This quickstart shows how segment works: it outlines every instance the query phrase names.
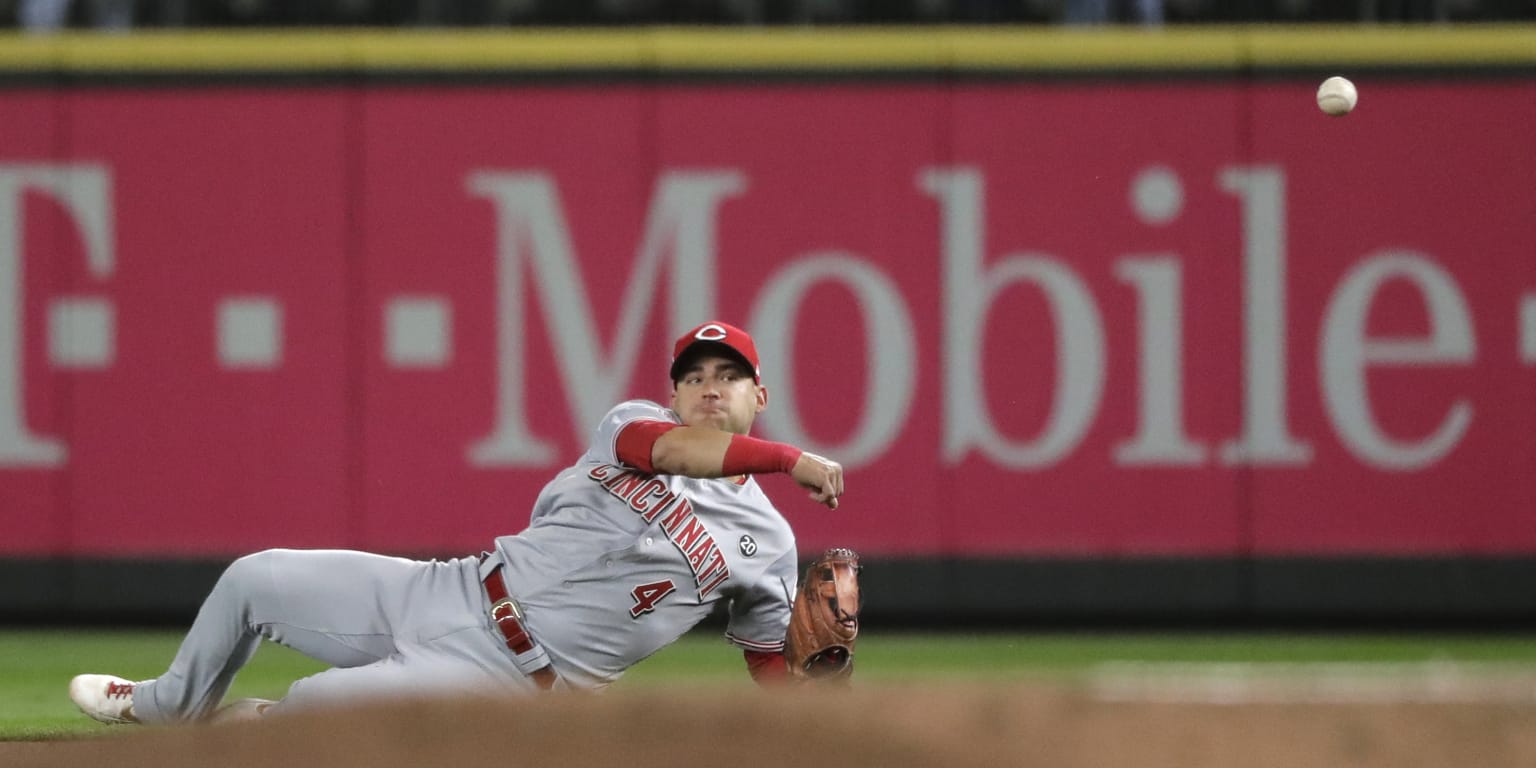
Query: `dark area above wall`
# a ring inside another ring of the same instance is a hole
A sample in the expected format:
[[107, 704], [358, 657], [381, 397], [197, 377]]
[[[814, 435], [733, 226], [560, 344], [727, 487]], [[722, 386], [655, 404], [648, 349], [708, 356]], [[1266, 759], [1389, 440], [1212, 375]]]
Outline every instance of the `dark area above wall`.
[[[1536, 558], [1410, 558], [1162, 559], [1076, 560], [888, 559], [865, 557], [863, 579], [866, 623], [901, 629], [990, 628], [1015, 630], [1084, 628], [1368, 630], [1377, 629], [1515, 630], [1536, 628]], [[0, 559], [0, 624], [171, 626], [188, 624], [228, 561], [182, 560]]]

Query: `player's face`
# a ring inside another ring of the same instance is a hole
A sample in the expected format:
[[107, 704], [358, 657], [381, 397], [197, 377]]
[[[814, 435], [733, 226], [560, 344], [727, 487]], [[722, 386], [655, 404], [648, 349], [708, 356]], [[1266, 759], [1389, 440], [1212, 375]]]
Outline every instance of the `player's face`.
[[705, 355], [695, 360], [674, 383], [672, 407], [686, 425], [711, 427], [740, 434], [748, 433], [756, 416], [767, 405], [767, 390], [756, 383], [748, 369], [739, 362], [729, 358]]

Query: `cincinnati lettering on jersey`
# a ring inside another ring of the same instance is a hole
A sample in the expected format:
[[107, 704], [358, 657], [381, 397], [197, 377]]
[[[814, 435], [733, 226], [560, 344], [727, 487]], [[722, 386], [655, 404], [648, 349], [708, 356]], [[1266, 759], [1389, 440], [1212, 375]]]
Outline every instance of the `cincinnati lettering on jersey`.
[[714, 538], [694, 513], [692, 502], [686, 497], [673, 493], [661, 480], [641, 472], [612, 465], [598, 465], [589, 472], [588, 477], [602, 486], [609, 493], [622, 501], [648, 523], [660, 520], [660, 529], [683, 556], [695, 578], [699, 599], [704, 599], [731, 575], [728, 566]]

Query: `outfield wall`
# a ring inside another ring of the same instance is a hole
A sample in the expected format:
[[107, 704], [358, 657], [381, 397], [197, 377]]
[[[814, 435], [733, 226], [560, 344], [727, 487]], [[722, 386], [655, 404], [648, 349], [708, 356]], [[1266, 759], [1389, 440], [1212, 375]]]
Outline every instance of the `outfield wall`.
[[[179, 616], [229, 557], [266, 546], [349, 547], [417, 555], [469, 553], [522, 526], [540, 485], [579, 453], [603, 409], [622, 397], [665, 398], [668, 340], [707, 316], [741, 322], [757, 334], [772, 399], [759, 433], [844, 460], [850, 493], [837, 514], [817, 509], [779, 478], [764, 478], [809, 552], [849, 544], [888, 568], [871, 610], [994, 620], [1345, 617], [1529, 620], [1536, 610], [1536, 140], [1536, 28], [1419, 29], [1001, 30], [128, 36], [0, 39], [0, 574], [0, 606], [27, 615], [121, 609]], [[1356, 113], [1328, 119], [1311, 102], [1318, 80], [1347, 73], [1362, 91]]]

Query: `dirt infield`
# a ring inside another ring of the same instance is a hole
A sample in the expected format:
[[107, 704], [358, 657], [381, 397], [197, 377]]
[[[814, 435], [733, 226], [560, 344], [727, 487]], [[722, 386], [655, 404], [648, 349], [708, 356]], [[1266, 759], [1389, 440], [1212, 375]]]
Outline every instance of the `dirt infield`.
[[1035, 686], [925, 688], [872, 686], [818, 694], [709, 690], [648, 691], [597, 696], [561, 695], [514, 701], [465, 700], [405, 703], [387, 708], [282, 718], [241, 725], [170, 728], [118, 728], [104, 738], [66, 742], [0, 744], [0, 765], [16, 768], [110, 765], [115, 768], [324, 766], [328, 768], [395, 768], [456, 765], [571, 766], [727, 766], [734, 768], [827, 764], [853, 766], [1049, 766], [1053, 768], [1226, 768], [1260, 766], [1399, 768], [1462, 766], [1493, 768], [1536, 765], [1536, 698], [1491, 701], [1233, 702], [1106, 700], [1088, 691]]

